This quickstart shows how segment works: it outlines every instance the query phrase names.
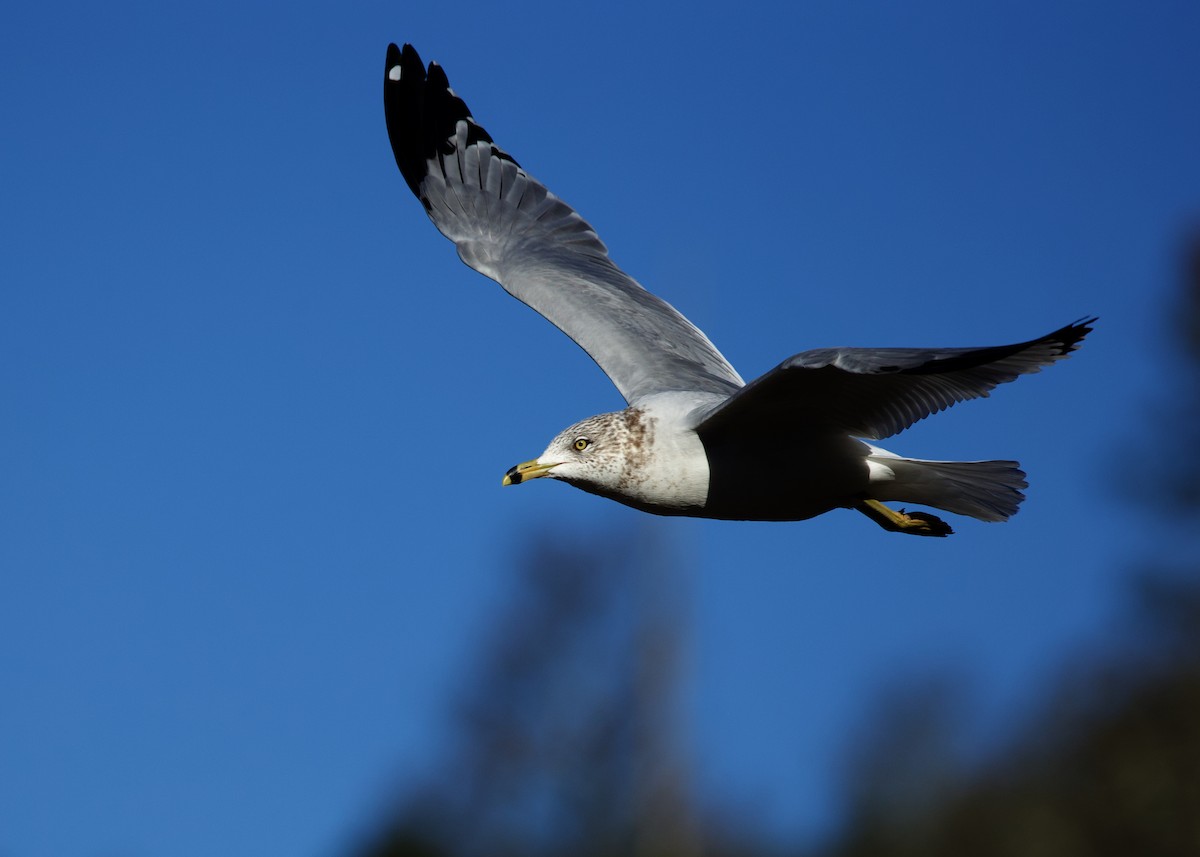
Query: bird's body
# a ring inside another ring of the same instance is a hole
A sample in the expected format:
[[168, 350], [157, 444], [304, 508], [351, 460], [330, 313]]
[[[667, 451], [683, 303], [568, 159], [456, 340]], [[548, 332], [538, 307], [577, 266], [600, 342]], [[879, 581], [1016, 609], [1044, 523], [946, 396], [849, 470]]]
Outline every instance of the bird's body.
[[462, 261], [491, 278], [564, 331], [592, 356], [628, 401], [626, 410], [587, 418], [558, 434], [539, 458], [509, 469], [505, 485], [547, 476], [650, 513], [729, 519], [782, 521], [807, 519], [838, 507], [856, 508], [888, 530], [943, 537], [951, 529], [933, 514], [896, 512], [881, 504], [886, 500], [921, 504], [989, 521], [1007, 520], [1023, 500], [1024, 474], [1013, 461], [937, 462], [902, 458], [868, 442], [896, 434], [920, 419], [1067, 356], [1090, 330], [1090, 319], [1022, 344], [975, 349], [841, 348], [801, 352], [747, 385], [698, 327], [619, 270], [591, 226], [498, 148], [451, 89], [439, 65], [424, 66], [414, 48], [388, 46], [384, 95], [388, 132], [400, 171], [438, 229], [455, 243]]

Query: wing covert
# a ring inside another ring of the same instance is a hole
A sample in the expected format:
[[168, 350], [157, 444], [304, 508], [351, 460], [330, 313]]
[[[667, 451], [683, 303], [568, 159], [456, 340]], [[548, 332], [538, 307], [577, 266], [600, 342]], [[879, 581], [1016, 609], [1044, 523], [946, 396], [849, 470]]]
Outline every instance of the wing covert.
[[1095, 318], [1086, 318], [1037, 339], [1012, 345], [981, 348], [926, 349], [914, 348], [836, 348], [811, 350], [797, 354], [754, 381], [712, 411], [697, 428], [702, 433], [754, 430], [757, 425], [777, 431], [795, 429], [842, 432], [874, 441], [899, 433], [919, 420], [967, 399], [987, 397], [992, 389], [1068, 356], [1092, 329]]

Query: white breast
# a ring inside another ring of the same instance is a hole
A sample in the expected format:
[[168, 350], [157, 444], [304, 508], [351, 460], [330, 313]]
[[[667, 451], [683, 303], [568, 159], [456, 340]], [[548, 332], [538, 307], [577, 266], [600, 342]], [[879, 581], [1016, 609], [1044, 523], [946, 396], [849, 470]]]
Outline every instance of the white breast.
[[664, 512], [702, 509], [707, 498], [709, 479], [708, 461], [701, 441], [690, 425], [689, 409], [680, 409], [677, 399], [685, 394], [667, 393], [651, 397], [639, 403], [630, 420], [630, 445], [640, 447], [637, 455], [631, 455], [619, 488], [620, 493], [635, 505], [642, 505]]

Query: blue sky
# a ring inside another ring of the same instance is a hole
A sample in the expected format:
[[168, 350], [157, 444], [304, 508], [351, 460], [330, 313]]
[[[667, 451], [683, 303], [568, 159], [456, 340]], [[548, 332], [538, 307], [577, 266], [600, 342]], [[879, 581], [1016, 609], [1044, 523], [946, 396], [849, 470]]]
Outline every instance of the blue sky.
[[1034, 337], [1089, 313], [1102, 317], [1096, 333], [1070, 361], [922, 424], [887, 445], [917, 458], [1019, 458], [1030, 475], [1029, 501], [1008, 525], [960, 521], [947, 541], [891, 536], [849, 511], [794, 525], [648, 520], [686, 569], [679, 599], [691, 621], [684, 713], [701, 790], [749, 806], [783, 839], [811, 837], [836, 819], [839, 765], [884, 686], [911, 674], [952, 671], [974, 687], [983, 722], [1001, 732], [1050, 681], [1060, 660], [1103, 635], [1120, 603], [1127, 570], [1150, 536], [1121, 497], [1122, 453], [1139, 447], [1169, 354], [1160, 336], [1175, 239], [1200, 206], [1196, 4], [970, 4], [641, 4], [632, 9], [530, 4], [290, 4], [21, 4], [0, 26], [0, 387], [6, 407], [0, 430], [0, 852], [13, 855], [337, 853], [391, 789], [435, 761], [447, 735], [445, 713], [514, 577], [509, 557], [546, 534], [591, 536], [639, 523], [637, 513], [556, 483], [501, 490], [499, 478], [573, 420], [622, 405], [602, 373], [552, 327], [459, 262], [402, 183], [388, 146], [380, 102], [385, 44], [408, 41], [436, 61], [499, 143], [596, 226], [617, 263], [700, 325], [747, 378], [806, 348], [831, 345], [989, 345]]

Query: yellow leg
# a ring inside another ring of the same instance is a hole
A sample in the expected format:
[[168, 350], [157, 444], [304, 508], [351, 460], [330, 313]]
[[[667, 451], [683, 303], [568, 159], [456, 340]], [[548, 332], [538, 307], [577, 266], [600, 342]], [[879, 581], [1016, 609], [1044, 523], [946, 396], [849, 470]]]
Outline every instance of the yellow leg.
[[937, 537], [944, 537], [954, 533], [949, 525], [934, 515], [921, 512], [907, 513], [903, 510], [896, 512], [877, 500], [868, 499], [857, 502], [854, 507], [886, 530], [922, 536]]

